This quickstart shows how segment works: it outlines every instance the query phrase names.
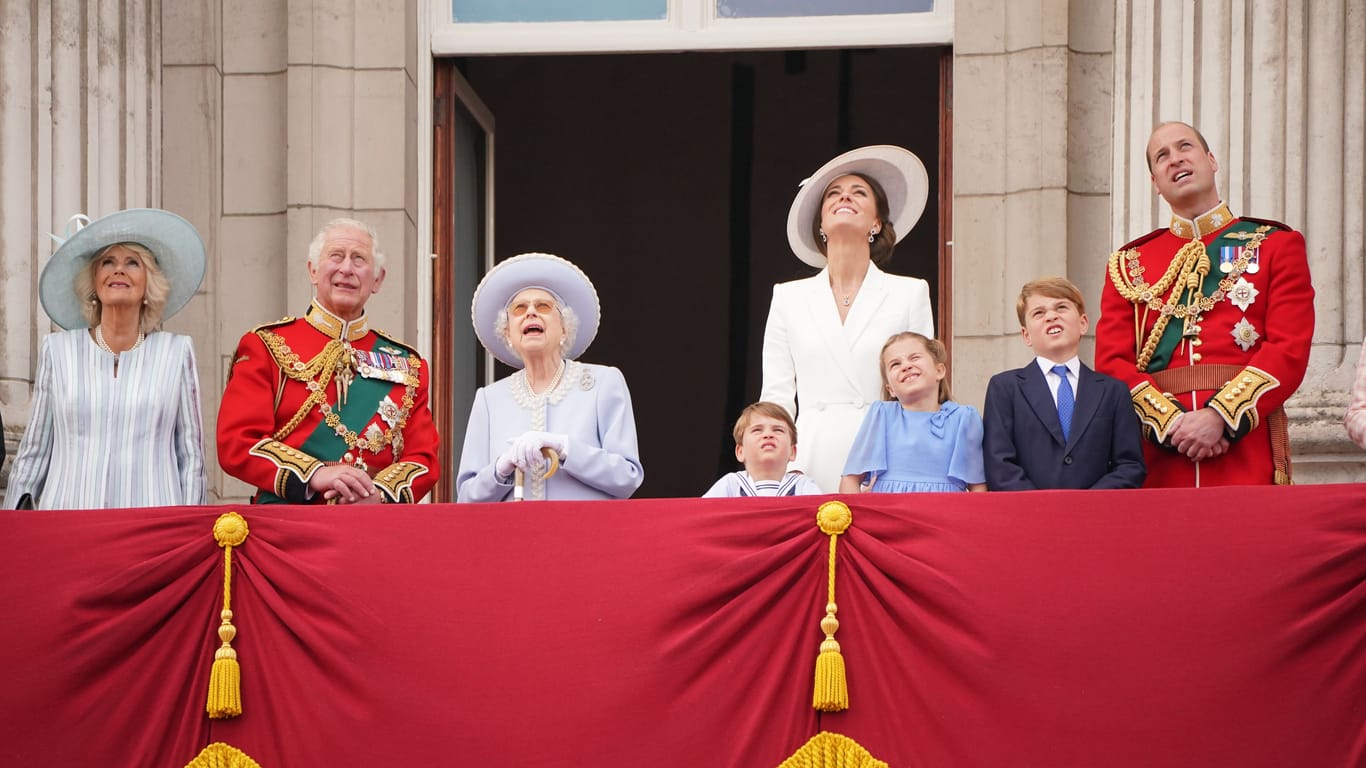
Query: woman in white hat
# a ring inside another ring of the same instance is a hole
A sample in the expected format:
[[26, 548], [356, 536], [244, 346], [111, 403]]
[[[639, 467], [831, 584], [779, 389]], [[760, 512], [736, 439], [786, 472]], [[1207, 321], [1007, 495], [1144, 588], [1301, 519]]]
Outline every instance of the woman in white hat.
[[192, 224], [175, 214], [155, 209], [133, 209], [110, 214], [79, 229], [52, 256], [40, 277], [40, 297], [46, 313], [64, 330], [42, 339], [31, 420], [16, 455], [5, 498], [5, 508], [72, 509], [204, 505], [206, 487], [197, 370], [190, 337], [159, 331], [162, 320], [182, 308], [197, 291], [205, 270], [205, 246]]
[[933, 339], [933, 320], [928, 285], [924, 280], [887, 274], [878, 267], [890, 260], [895, 245], [913, 227], [924, 208], [928, 194], [928, 178], [921, 160], [903, 148], [883, 145], [860, 148], [835, 157], [803, 182], [790, 209], [787, 226], [789, 243], [799, 259], [822, 270], [813, 277], [775, 285], [764, 338], [762, 400], [780, 404], [793, 414], [804, 441], [791, 469], [803, 472], [828, 494], [837, 491], [847, 455], [868, 406], [880, 398], [879, 350], [891, 335], [910, 330]]
[[[609, 499], [630, 497], [643, 481], [630, 393], [619, 369], [576, 361], [596, 336], [600, 318], [598, 296], [588, 277], [571, 262], [550, 254], [528, 252], [503, 261], [487, 273], [476, 290], [472, 302], [472, 321], [480, 342], [498, 359], [521, 370], [477, 391], [468, 422], [457, 479], [458, 502], [487, 502], [511, 499], [517, 474], [524, 475], [524, 499]], [[545, 451], [557, 453], [560, 469], [547, 477], [552, 468]]]

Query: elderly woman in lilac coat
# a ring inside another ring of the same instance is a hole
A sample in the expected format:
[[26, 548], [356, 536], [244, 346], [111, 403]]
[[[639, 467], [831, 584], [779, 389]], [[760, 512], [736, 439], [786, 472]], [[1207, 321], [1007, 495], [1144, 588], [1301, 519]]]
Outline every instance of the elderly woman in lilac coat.
[[630, 393], [621, 372], [614, 367], [584, 363], [577, 360], [595, 337], [599, 321], [599, 299], [588, 277], [571, 262], [549, 254], [527, 252], [500, 263], [483, 278], [472, 300], [472, 320], [481, 343], [499, 360], [521, 370], [477, 391], [470, 414], [457, 477], [458, 502], [489, 502], [513, 499], [518, 477], [522, 478], [524, 499], [616, 499], [629, 497], [643, 481]]

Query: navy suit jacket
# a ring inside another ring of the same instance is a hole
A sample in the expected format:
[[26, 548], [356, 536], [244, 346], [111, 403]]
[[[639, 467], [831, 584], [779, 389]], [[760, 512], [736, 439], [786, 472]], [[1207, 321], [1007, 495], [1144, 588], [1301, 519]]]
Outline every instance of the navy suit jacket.
[[1027, 366], [994, 375], [988, 384], [984, 413], [984, 466], [989, 491], [1045, 489], [1139, 488], [1146, 476], [1140, 425], [1127, 388], [1121, 381], [1081, 365], [1069, 438], [1064, 440], [1055, 404], [1043, 372], [1034, 360]]

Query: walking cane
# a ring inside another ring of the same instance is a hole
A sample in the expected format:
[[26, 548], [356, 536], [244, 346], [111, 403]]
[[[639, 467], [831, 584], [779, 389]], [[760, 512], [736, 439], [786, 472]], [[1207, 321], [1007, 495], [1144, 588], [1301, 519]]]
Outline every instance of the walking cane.
[[[544, 477], [547, 480], [555, 474], [560, 464], [559, 454], [552, 448], [548, 446], [541, 448], [541, 453], [549, 462], [549, 467]], [[514, 473], [513, 501], [524, 501], [524, 472], [519, 466]]]

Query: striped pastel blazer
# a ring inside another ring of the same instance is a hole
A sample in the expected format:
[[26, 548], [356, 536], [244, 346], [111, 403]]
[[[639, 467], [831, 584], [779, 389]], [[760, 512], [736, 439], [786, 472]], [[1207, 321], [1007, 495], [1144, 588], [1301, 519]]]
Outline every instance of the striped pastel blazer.
[[31, 494], [35, 506], [42, 509], [76, 509], [195, 505], [206, 503], [206, 485], [198, 379], [191, 338], [166, 332], [152, 332], [138, 348], [121, 353], [116, 378], [115, 357], [97, 346], [86, 328], [50, 334], [42, 342], [30, 424], [15, 457], [4, 502], [6, 508], [14, 509], [24, 494]]

